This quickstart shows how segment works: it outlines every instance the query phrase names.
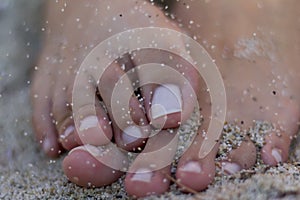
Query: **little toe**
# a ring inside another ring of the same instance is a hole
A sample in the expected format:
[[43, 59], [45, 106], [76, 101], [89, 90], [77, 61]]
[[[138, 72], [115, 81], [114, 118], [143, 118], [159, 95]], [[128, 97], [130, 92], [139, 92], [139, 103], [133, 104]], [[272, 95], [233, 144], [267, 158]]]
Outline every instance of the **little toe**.
[[170, 133], [166, 131], [162, 131], [156, 135], [149, 138], [145, 148], [142, 153], [138, 155], [129, 169], [125, 179], [125, 187], [128, 194], [132, 196], [138, 197], [142, 197], [153, 194], [158, 195], [163, 193], [167, 191], [169, 187], [170, 181], [167, 176], [170, 176], [170, 166], [172, 162], [173, 158], [175, 154], [178, 137], [174, 133]]
[[[41, 89], [38, 85], [39, 85], [41, 81], [40, 79], [45, 78], [40, 74], [37, 74], [33, 84], [31, 94], [32, 92], [33, 120], [32, 118], [33, 124], [34, 132], [38, 141], [41, 145], [46, 154], [51, 157], [56, 157], [62, 152], [62, 148], [57, 140], [58, 136], [56, 128], [51, 115], [51, 108], [50, 95], [49, 91], [50, 89], [50, 85], [46, 88]], [[37, 75], [41, 76], [39, 77]]]
[[[99, 187], [103, 186], [108, 185], [116, 181], [123, 173], [121, 170], [123, 166], [122, 162], [126, 163], [126, 158], [119, 152], [116, 153], [104, 148], [100, 148], [90, 145], [86, 145], [84, 146], [76, 147], [66, 156], [63, 162], [63, 169], [65, 174], [70, 181], [78, 185], [85, 187]], [[111, 162], [113, 164], [110, 166]]]

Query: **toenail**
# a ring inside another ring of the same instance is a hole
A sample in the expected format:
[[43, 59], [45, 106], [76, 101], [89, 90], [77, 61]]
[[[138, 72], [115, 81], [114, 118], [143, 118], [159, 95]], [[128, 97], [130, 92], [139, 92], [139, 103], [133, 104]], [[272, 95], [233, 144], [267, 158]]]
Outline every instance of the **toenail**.
[[69, 152], [69, 155], [78, 150], [82, 150], [86, 152], [89, 152], [92, 156], [96, 157], [100, 155], [101, 155], [101, 151], [96, 147], [92, 145], [87, 144], [87, 145], [77, 147], [73, 149]]
[[181, 93], [179, 87], [173, 84], [165, 84], [165, 85], [157, 87], [155, 91], [152, 99], [151, 114], [152, 118], [155, 119], [170, 114], [180, 112], [182, 111], [182, 100]]
[[282, 157], [280, 152], [281, 152], [279, 149], [275, 148], [271, 150], [273, 151], [271, 153], [274, 158], [275, 159], [277, 163], [281, 163], [282, 161]]
[[87, 116], [89, 117], [85, 117], [80, 123], [80, 128], [79, 126], [80, 131], [83, 131], [88, 129], [91, 128], [97, 127], [98, 123], [98, 118], [95, 116]]
[[189, 172], [200, 173], [202, 169], [201, 168], [200, 164], [199, 163], [195, 161], [190, 161], [192, 162], [189, 162], [179, 169], [182, 171], [187, 172]]
[[227, 162], [223, 162], [222, 165], [222, 169], [226, 172], [230, 174], [234, 174], [241, 170], [241, 168], [238, 164], [234, 163]]
[[131, 179], [131, 181], [138, 181], [147, 182], [147, 183], [151, 182], [151, 181], [153, 174], [150, 170], [145, 168], [140, 168], [142, 169], [138, 169], [134, 174]]
[[61, 139], [66, 139], [75, 129], [73, 125], [69, 126], [69, 127], [65, 129], [64, 133], [61, 135], [60, 136]]
[[43, 141], [43, 148], [45, 152], [49, 152], [51, 148], [51, 144], [49, 139], [45, 138]]
[[143, 137], [142, 133], [140, 129], [141, 128], [139, 128], [135, 126], [130, 126], [125, 129], [124, 130], [122, 135], [122, 139], [123, 139], [125, 145], [132, 143], [139, 139]]

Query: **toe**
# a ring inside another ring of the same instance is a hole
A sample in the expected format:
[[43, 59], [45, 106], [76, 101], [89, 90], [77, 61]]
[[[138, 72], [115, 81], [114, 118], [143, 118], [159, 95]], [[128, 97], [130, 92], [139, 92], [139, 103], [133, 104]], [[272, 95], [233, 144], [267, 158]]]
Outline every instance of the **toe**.
[[131, 59], [127, 56], [122, 57], [124, 58], [118, 60], [118, 62], [113, 62], [106, 70], [100, 80], [98, 87], [102, 98], [105, 104], [110, 117], [112, 120], [112, 124], [114, 135], [114, 139], [117, 145], [122, 148], [126, 150], [131, 151], [137, 149], [138, 147], [142, 148], [143, 147], [148, 136], [147, 128], [148, 122], [146, 115], [140, 102], [135, 94], [137, 78], [134, 70], [131, 70], [132, 66]]
[[32, 98], [33, 116], [33, 120], [32, 118], [33, 124], [34, 132], [38, 141], [41, 145], [46, 154], [51, 157], [56, 157], [61, 153], [62, 149], [58, 142], [57, 137], [58, 137], [56, 128], [53, 122], [53, 118], [51, 114], [50, 88], [50, 84], [45, 88], [41, 88], [39, 84], [42, 82], [45, 77], [38, 73], [34, 79], [35, 80], [32, 87]]
[[278, 163], [282, 163], [287, 161], [289, 153], [289, 149], [291, 141], [291, 138], [285, 133], [280, 134], [276, 133], [272, 133], [267, 136], [266, 135], [265, 141], [266, 143], [262, 149], [261, 152], [262, 159], [266, 165], [267, 164], [273, 166], [277, 165]]
[[76, 135], [75, 137], [76, 131], [73, 119], [71, 107], [71, 97], [67, 95], [71, 92], [67, 92], [68, 88], [64, 85], [72, 85], [72, 83], [68, 84], [61, 82], [65, 79], [59, 79], [53, 92], [53, 100], [52, 98], [53, 103], [52, 110], [53, 114], [53, 118], [55, 119], [56, 128], [58, 132], [59, 140], [61, 144], [66, 150], [70, 150], [80, 144], [80, 142], [76, 140]]
[[249, 138], [246, 137], [242, 142], [236, 146], [239, 146], [229, 152], [225, 159], [221, 162], [221, 166], [222, 170], [223, 171], [228, 174], [233, 174], [243, 169], [248, 169], [254, 165], [256, 161], [256, 149], [255, 145], [251, 142]]
[[158, 195], [162, 194], [168, 190], [170, 182], [166, 175], [171, 173], [170, 172], [170, 168], [169, 166], [164, 168], [157, 171], [152, 171], [151, 169], [147, 168], [141, 168], [137, 169], [134, 173], [130, 174], [127, 175], [125, 181], [125, 188], [128, 194], [137, 198], [152, 195]]
[[77, 126], [75, 138], [80, 144], [88, 144], [96, 146], [104, 145], [109, 144], [113, 134], [111, 124], [111, 122], [107, 114], [102, 106], [98, 103], [95, 103], [98, 105], [90, 106], [92, 105], [87, 105], [79, 109], [78, 112], [80, 115], [76, 115], [75, 119], [77, 122], [78, 128]]
[[217, 145], [213, 149], [206, 157], [200, 159], [199, 154], [200, 148], [204, 140], [201, 134], [198, 134], [196, 137], [194, 142], [189, 148], [183, 155], [179, 161], [176, 173], [176, 178], [183, 190], [188, 191], [192, 190], [195, 191], [200, 191], [206, 188], [213, 181], [215, 174], [215, 159], [217, 151]]
[[111, 122], [104, 108], [100, 103], [96, 95], [97, 89], [94, 79], [89, 76], [84, 73], [78, 75], [75, 80], [72, 99], [73, 107], [73, 112], [74, 122], [79, 142], [83, 144], [90, 144], [96, 146], [104, 145], [110, 143], [112, 136]]
[[57, 126], [58, 128], [59, 137], [59, 141], [63, 147], [67, 150], [70, 150], [80, 145], [82, 141], [78, 140], [77, 134], [73, 121], [72, 117], [68, 117], [68, 118], [64, 120], [62, 124]]
[[78, 185], [85, 187], [98, 187], [108, 185], [114, 182], [123, 174], [121, 170], [123, 166], [122, 162], [126, 163], [125, 158], [120, 152], [110, 151], [104, 148], [98, 148], [91, 145], [84, 145], [86, 146], [81, 146], [74, 149], [66, 157], [63, 162], [63, 168], [64, 172], [70, 181]]
[[[196, 95], [199, 88], [199, 78], [198, 73], [194, 67], [185, 60], [174, 54], [162, 51], [144, 50], [136, 53], [134, 57], [134, 62], [135, 66], [144, 66], [137, 69], [140, 82], [142, 94], [145, 100], [145, 106], [148, 118], [152, 125], [159, 128], [175, 128], [188, 119], [196, 105]], [[144, 64], [155, 63], [148, 66]]]
[[279, 163], [286, 162], [288, 159], [290, 145], [292, 140], [297, 134], [300, 115], [300, 111], [299, 107], [294, 100], [288, 99], [283, 97], [280, 102], [279, 111], [275, 114], [276, 118], [272, 119], [274, 123], [274, 128], [265, 138], [265, 144], [261, 151], [262, 160], [268, 165], [273, 166]]
[[122, 131], [123, 132], [119, 131], [114, 133], [114, 138], [119, 147], [120, 147], [125, 150], [129, 151], [140, 152], [144, 147], [147, 141], [150, 134], [151, 127], [149, 126], [136, 126], [132, 125], [134, 126], [129, 126]]
[[170, 181], [167, 176], [170, 176], [170, 165], [172, 161], [175, 154], [177, 142], [178, 138], [176, 134], [167, 132], [168, 131], [162, 131], [153, 137], [149, 138], [144, 150], [135, 160], [131, 166], [126, 176], [125, 181], [125, 187], [128, 194], [137, 197], [142, 197], [153, 194], [159, 195], [167, 191], [169, 187]]

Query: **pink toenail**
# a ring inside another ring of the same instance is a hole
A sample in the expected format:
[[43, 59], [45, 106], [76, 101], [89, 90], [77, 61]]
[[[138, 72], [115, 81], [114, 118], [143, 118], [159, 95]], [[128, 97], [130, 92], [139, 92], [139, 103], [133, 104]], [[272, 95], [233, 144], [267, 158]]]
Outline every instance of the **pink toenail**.
[[274, 158], [278, 164], [279, 163], [282, 162], [282, 157], [280, 152], [282, 152], [278, 149], [274, 148], [274, 150], [273, 148], [271, 153]]
[[230, 174], [234, 174], [241, 170], [241, 168], [238, 164], [234, 163], [227, 162], [223, 162], [222, 165], [222, 169], [228, 173]]
[[88, 144], [86, 145], [77, 147], [73, 149], [69, 152], [69, 155], [73, 153], [74, 151], [78, 150], [82, 150], [88, 152], [93, 156], [96, 157], [100, 155], [101, 155], [101, 151], [96, 147]]
[[155, 91], [152, 99], [151, 114], [152, 118], [155, 119], [170, 114], [180, 112], [182, 111], [182, 100], [181, 93], [179, 87], [173, 84], [166, 84], [162, 86], [157, 87]]
[[187, 172], [189, 172], [200, 173], [202, 169], [201, 168], [200, 164], [199, 163], [195, 161], [190, 161], [192, 162], [189, 162], [179, 169], [182, 171]]
[[153, 173], [148, 169], [144, 168], [140, 168], [142, 169], [138, 169], [133, 176], [132, 175], [131, 181], [138, 181], [147, 182], [147, 183], [151, 182], [152, 177]]
[[75, 129], [73, 125], [70, 126], [66, 129], [62, 135], [60, 135], [61, 140], [62, 139], [66, 139], [74, 130]]
[[134, 142], [138, 139], [143, 137], [142, 133], [140, 129], [141, 128], [139, 128], [135, 126], [130, 126], [126, 128], [123, 132], [122, 136], [124, 143], [125, 144], [129, 144]]
[[79, 126], [80, 131], [82, 131], [86, 130], [90, 128], [93, 128], [98, 126], [98, 118], [95, 116], [89, 116], [85, 118], [80, 122], [80, 128]]

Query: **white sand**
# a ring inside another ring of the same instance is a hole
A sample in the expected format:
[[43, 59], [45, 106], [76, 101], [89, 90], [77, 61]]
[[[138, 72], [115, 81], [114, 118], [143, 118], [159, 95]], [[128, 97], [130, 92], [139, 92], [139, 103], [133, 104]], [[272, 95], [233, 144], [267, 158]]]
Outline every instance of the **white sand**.
[[[76, 186], [72, 183], [68, 182], [61, 169], [61, 159], [57, 160], [49, 160], [41, 153], [33, 139], [32, 131], [30, 123], [30, 108], [28, 84], [30, 79], [28, 73], [31, 68], [37, 45], [36, 39], [37, 37], [36, 32], [39, 28], [37, 25], [38, 20], [36, 12], [41, 10], [39, 8], [40, 1], [36, 0], [29, 1], [25, 0], [0, 0], [0, 36], [0, 199], [130, 199], [125, 193], [123, 185], [122, 178], [111, 186], [94, 189], [84, 189]], [[272, 168], [261, 166], [248, 170], [242, 172], [233, 176], [218, 176], [213, 184], [204, 192], [195, 195], [187, 194], [188, 195], [181, 194], [174, 184], [171, 187], [171, 191], [160, 197], [149, 197], [146, 199], [193, 199], [197, 198], [202, 199], [300, 199], [300, 163], [296, 163], [295, 160], [300, 160], [300, 141], [297, 142], [292, 150], [292, 154], [291, 161], [287, 164]]]

